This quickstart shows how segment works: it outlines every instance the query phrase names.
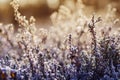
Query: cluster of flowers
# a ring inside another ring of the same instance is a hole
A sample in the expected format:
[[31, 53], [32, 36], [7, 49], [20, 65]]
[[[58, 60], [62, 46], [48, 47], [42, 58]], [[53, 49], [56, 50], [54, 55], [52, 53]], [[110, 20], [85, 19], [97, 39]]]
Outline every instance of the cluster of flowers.
[[[65, 6], [61, 6], [59, 11], [54, 13], [51, 17], [53, 24], [57, 27], [52, 27], [48, 30], [44, 29], [36, 29], [35, 25], [35, 21], [34, 17], [31, 17], [28, 21], [24, 15], [23, 17], [19, 11], [18, 12], [19, 6], [17, 0], [12, 0], [11, 4], [14, 10], [15, 20], [19, 23], [19, 27], [18, 31], [14, 32], [14, 26], [12, 25], [3, 26], [1, 23], [0, 28], [0, 44], [1, 46], [0, 51], [1, 55], [3, 55], [0, 59], [0, 80], [119, 80], [120, 78], [120, 31], [112, 29], [111, 27], [105, 29], [99, 27], [99, 26], [103, 26], [105, 28], [106, 24], [111, 26], [115, 26], [116, 23], [118, 23], [118, 19], [113, 22], [113, 24], [109, 24], [112, 23], [110, 19], [114, 19], [112, 14], [112, 16], [108, 14], [109, 20], [105, 20], [109, 23], [102, 23], [104, 20], [101, 22], [102, 24], [97, 23], [101, 21], [100, 17], [96, 19], [94, 15], [93, 14], [92, 18], [88, 24], [87, 18], [82, 14], [82, 9], [80, 9], [80, 11], [74, 13], [74, 14], [69, 11]], [[81, 16], [77, 13], [80, 13], [84, 16]], [[81, 7], [83, 8], [83, 4]], [[113, 34], [114, 32], [115, 31], [115, 34]]]

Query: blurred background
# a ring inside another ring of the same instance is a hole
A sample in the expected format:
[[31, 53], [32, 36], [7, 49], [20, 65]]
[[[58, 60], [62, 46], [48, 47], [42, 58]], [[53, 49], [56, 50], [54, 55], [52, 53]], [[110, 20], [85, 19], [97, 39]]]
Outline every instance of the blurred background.
[[[76, 2], [80, 0], [19, 0], [20, 4], [20, 12], [24, 15], [29, 18], [30, 16], [34, 16], [36, 19], [38, 26], [45, 27], [47, 27], [53, 24], [51, 22], [50, 19], [50, 15], [55, 11], [57, 11], [60, 5], [64, 5], [68, 7], [69, 9], [74, 10], [75, 8]], [[110, 4], [114, 7], [117, 8], [117, 14], [119, 17], [120, 9], [120, 0], [82, 0], [84, 5], [87, 7], [88, 7], [88, 9], [92, 7], [94, 10], [104, 12], [104, 8], [109, 4]], [[14, 19], [13, 10], [11, 6], [10, 7], [10, 2], [13, 0], [0, 0], [0, 23], [9, 24], [7, 23], [12, 23], [16, 24], [15, 20]]]

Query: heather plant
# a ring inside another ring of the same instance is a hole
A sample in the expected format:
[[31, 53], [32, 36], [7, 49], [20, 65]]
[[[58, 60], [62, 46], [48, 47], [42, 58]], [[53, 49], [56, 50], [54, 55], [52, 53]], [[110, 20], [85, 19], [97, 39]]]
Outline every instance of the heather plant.
[[85, 5], [83, 5], [81, 0], [78, 0], [76, 4], [76, 10], [72, 11], [67, 7], [63, 5], [62, 5], [58, 11], [52, 14], [51, 19], [53, 23], [53, 26], [47, 30], [42, 28], [38, 29], [36, 28], [35, 23], [35, 19], [33, 16], [28, 19], [19, 12], [19, 3], [17, 0], [13, 0], [11, 3], [12, 8], [13, 7], [15, 19], [18, 23], [19, 27], [15, 33], [14, 29], [14, 25], [9, 25], [5, 26], [1, 24], [0, 27], [0, 43], [1, 47], [0, 49], [0, 53], [4, 54], [5, 55], [0, 58], [0, 80], [119, 80], [120, 78], [120, 32], [119, 30], [115, 30], [110, 26], [116, 26], [117, 23], [119, 23], [119, 19], [115, 19], [115, 9], [111, 10], [111, 6], [107, 14], [106, 18], [99, 17], [96, 19], [95, 13], [94, 16], [93, 14], [91, 19], [84, 14]]

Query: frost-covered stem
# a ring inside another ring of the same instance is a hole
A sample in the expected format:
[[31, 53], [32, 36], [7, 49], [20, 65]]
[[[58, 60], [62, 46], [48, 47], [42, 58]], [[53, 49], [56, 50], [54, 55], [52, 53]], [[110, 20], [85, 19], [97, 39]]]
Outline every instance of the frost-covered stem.
[[38, 58], [39, 60], [38, 64], [39, 62], [40, 66], [40, 70], [42, 73], [44, 78], [46, 78], [44, 66], [44, 61], [42, 53], [41, 55], [40, 53]]
[[30, 68], [32, 72], [32, 78], [34, 75], [34, 69], [33, 64], [29, 56], [30, 55], [27, 56], [30, 64]]
[[69, 49], [71, 52], [71, 48], [72, 42], [71, 44], [72, 40], [72, 36], [73, 35], [69, 34], [69, 40], [68, 38], [69, 44]]
[[56, 65], [54, 65], [55, 69], [55, 77], [56, 79], [57, 75]]
[[93, 52], [95, 55], [97, 51], [97, 46], [96, 33], [94, 29], [95, 29], [95, 24], [94, 15], [91, 20], [91, 24], [90, 22], [89, 25], [88, 24], [90, 32], [92, 36], [92, 41], [93, 39], [92, 44], [94, 45]]
[[95, 24], [100, 21], [101, 21], [101, 18], [99, 16], [97, 20], [94, 19], [94, 14], [93, 16], [90, 23], [88, 25], [90, 32], [92, 36], [92, 43], [93, 47], [92, 52], [95, 57], [95, 69], [94, 74], [96, 74], [96, 70], [98, 66], [98, 62], [99, 64], [98, 59], [99, 59], [98, 56], [97, 45], [97, 41], [95, 29]]

